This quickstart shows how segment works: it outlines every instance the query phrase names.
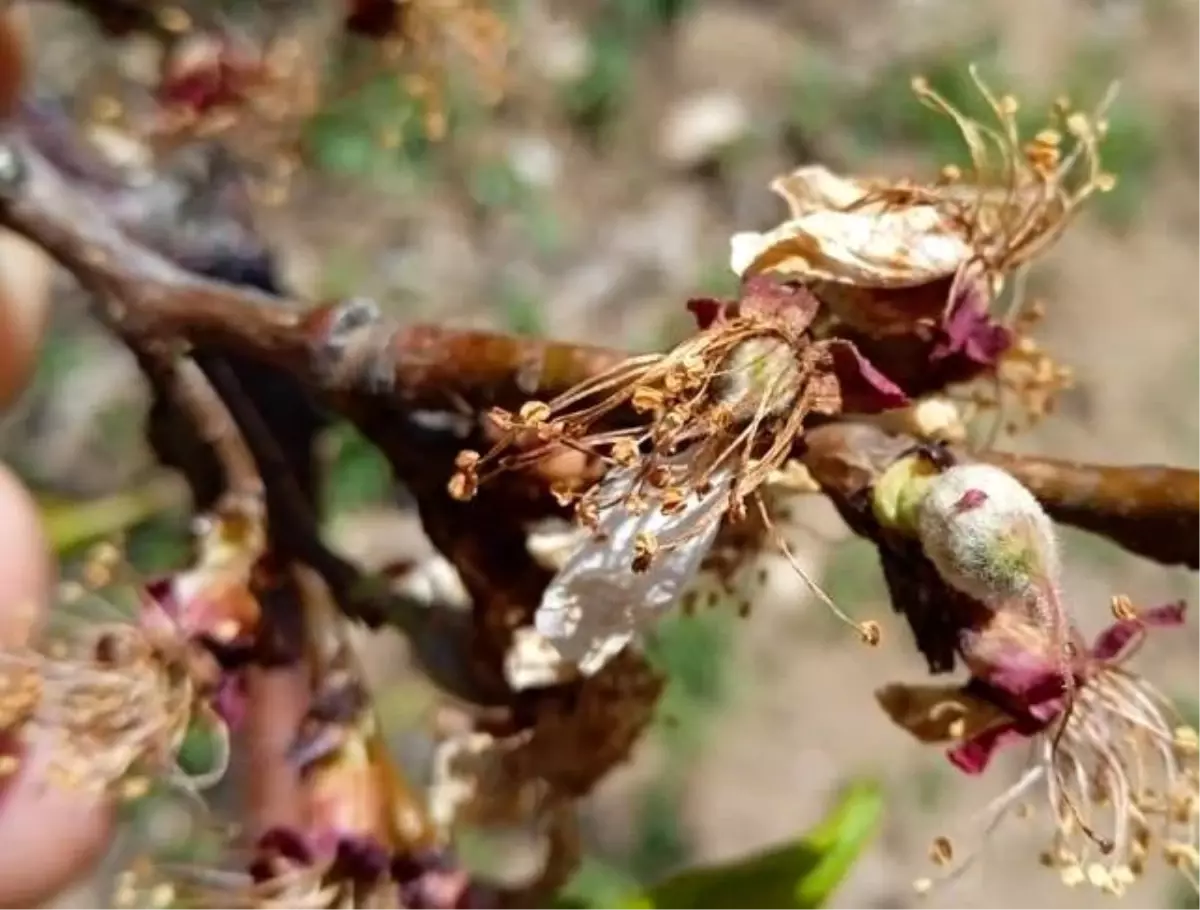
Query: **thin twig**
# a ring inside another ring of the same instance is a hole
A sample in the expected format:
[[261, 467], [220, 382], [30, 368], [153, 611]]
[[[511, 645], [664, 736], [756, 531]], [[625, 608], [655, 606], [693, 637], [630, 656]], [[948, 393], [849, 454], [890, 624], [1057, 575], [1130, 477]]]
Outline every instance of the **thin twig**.
[[203, 439], [213, 450], [225, 470], [228, 492], [246, 502], [261, 502], [264, 494], [264, 483], [255, 460], [229, 410], [196, 363], [188, 357], [178, 357], [169, 367], [174, 375], [173, 392], [176, 402], [189, 416], [199, 431]]

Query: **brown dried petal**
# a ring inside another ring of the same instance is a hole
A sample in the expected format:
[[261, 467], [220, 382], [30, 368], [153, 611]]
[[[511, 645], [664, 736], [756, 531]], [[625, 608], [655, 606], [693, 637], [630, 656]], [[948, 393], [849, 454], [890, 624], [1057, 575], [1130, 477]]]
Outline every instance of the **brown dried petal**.
[[984, 730], [1008, 720], [1008, 716], [997, 707], [968, 693], [956, 685], [909, 685], [896, 683], [885, 686], [875, 693], [878, 702], [893, 723], [912, 734], [919, 741], [927, 744], [944, 743], [974, 737]]

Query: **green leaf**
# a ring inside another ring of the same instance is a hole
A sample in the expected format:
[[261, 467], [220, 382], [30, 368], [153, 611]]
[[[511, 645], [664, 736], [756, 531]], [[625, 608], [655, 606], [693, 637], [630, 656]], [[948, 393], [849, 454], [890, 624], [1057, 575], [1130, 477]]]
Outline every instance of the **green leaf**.
[[616, 904], [625, 908], [654, 908], [658, 910], [742, 907], [777, 908], [821, 908], [843, 880], [876, 831], [882, 810], [882, 796], [878, 786], [868, 781], [853, 785], [830, 814], [818, 826], [796, 841], [726, 863], [684, 871]]
[[155, 476], [139, 487], [86, 501], [74, 501], [45, 494], [38, 496], [39, 511], [51, 545], [60, 554], [78, 549], [95, 541], [107, 538], [147, 521], [159, 514], [181, 508], [186, 502], [186, 490], [173, 475]]
[[392, 480], [391, 468], [385, 456], [350, 423], [341, 421], [329, 431], [334, 452], [325, 480], [323, 495], [325, 508], [330, 514], [387, 501], [390, 495]]

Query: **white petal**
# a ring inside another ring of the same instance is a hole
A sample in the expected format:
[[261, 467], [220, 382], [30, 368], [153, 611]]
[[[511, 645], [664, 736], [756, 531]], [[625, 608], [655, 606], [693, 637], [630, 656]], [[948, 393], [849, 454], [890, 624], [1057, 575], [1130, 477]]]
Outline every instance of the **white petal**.
[[[733, 465], [713, 471], [709, 490], [702, 496], [692, 494], [682, 511], [666, 516], [653, 504], [641, 515], [633, 515], [620, 502], [600, 512], [599, 534], [590, 536], [572, 554], [547, 587], [535, 616], [535, 628], [568, 660], [576, 663], [586, 676], [596, 672], [640, 630], [671, 608], [694, 580], [720, 526], [713, 509], [723, 509], [733, 478]], [[637, 471], [620, 467], [609, 472], [602, 485], [600, 502], [610, 502], [629, 493]], [[632, 569], [636, 540], [641, 531], [653, 534], [661, 548], [646, 572], [636, 573]], [[684, 465], [691, 455], [685, 451], [670, 461]]]
[[973, 255], [970, 246], [954, 230], [945, 224], [936, 210], [927, 206], [917, 206], [885, 212], [816, 210], [763, 233], [742, 232], [731, 237], [731, 268], [740, 276], [757, 271], [756, 264], [770, 251], [784, 244], [790, 245], [787, 267], [779, 273], [809, 280], [820, 280], [867, 287], [911, 287], [954, 274]]
[[532, 627], [523, 627], [514, 630], [513, 639], [505, 656], [504, 671], [507, 682], [516, 691], [532, 688], [551, 686], [569, 679], [573, 674], [573, 669], [552, 644]]
[[789, 174], [779, 177], [772, 181], [770, 188], [787, 202], [793, 219], [818, 210], [844, 210], [859, 202], [870, 190], [859, 181], [838, 175], [821, 165], [813, 165], [799, 168]]

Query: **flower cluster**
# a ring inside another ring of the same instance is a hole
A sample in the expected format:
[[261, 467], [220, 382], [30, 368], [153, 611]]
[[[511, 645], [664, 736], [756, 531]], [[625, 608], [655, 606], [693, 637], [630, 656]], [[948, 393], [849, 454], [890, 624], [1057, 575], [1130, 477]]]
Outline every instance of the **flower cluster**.
[[[132, 799], [146, 792], [150, 778], [165, 778], [192, 789], [210, 786], [223, 776], [228, 758], [228, 732], [241, 716], [237, 645], [258, 621], [258, 605], [250, 589], [252, 573], [265, 542], [257, 514], [229, 506], [200, 521], [198, 529], [198, 559], [194, 566], [173, 576], [135, 585], [139, 602], [135, 621], [79, 621], [41, 643], [0, 653], [0, 730], [17, 745], [8, 764], [10, 773], [19, 767], [22, 740], [31, 735], [50, 737], [55, 744], [52, 774], [60, 785], [101, 790]], [[98, 546], [82, 572], [83, 583], [64, 584], [64, 608], [94, 598], [116, 580], [122, 554], [114, 545]], [[188, 730], [196, 726], [212, 731], [219, 744], [216, 766], [196, 776], [186, 776], [176, 765], [177, 753]]]
[[[455, 499], [471, 499], [480, 485], [503, 471], [532, 467], [566, 452], [582, 453], [578, 470], [554, 481], [553, 494], [592, 535], [564, 561], [537, 609], [533, 631], [545, 641], [521, 638], [521, 661], [542, 684], [560, 673], [550, 652], [588, 676], [690, 589], [717, 537], [717, 523], [744, 520], [752, 506], [771, 527], [760, 491], [786, 465], [808, 422], [847, 413], [894, 412], [909, 405], [909, 394], [943, 393], [947, 386], [986, 377], [1016, 391], [1034, 415], [1045, 412], [1066, 375], [1031, 341], [1018, 287], [1003, 324], [990, 314], [1009, 274], [1024, 267], [1055, 238], [1089, 194], [1112, 185], [1098, 163], [1103, 120], [1056, 105], [1054, 123], [1026, 143], [1016, 126], [1016, 101], [997, 97], [976, 76], [976, 84], [999, 123], [990, 127], [968, 119], [920, 81], [914, 87], [920, 99], [956, 122], [971, 155], [971, 173], [946, 171], [934, 184], [900, 183], [838, 176], [815, 165], [776, 179], [771, 188], [787, 202], [791, 218], [771, 231], [738, 233], [731, 240], [731, 269], [743, 279], [739, 300], [690, 300], [699, 332], [667, 353], [632, 358], [548, 402], [530, 401], [517, 411], [495, 410], [490, 417], [501, 438], [489, 452], [460, 452], [449, 488]], [[874, 641], [878, 631], [859, 622], [864, 638]], [[771, 535], [790, 558], [778, 533]]]
[[[567, 561], [547, 589], [537, 613], [535, 628], [587, 674], [594, 672], [643, 624], [674, 604], [695, 577], [723, 519], [744, 519], [749, 503], [764, 511], [758, 491], [789, 459], [808, 418], [850, 412], [870, 413], [907, 404], [907, 397], [844, 339], [815, 339], [810, 330], [820, 308], [817, 299], [803, 287], [765, 277], [748, 280], [738, 301], [699, 299], [689, 302], [701, 331], [666, 354], [634, 358], [548, 402], [528, 402], [516, 414], [496, 409], [490, 417], [503, 435], [489, 453], [461, 452], [449, 490], [456, 499], [471, 499], [480, 484], [500, 472], [531, 466], [563, 450], [579, 450], [604, 465], [600, 483], [578, 476], [559, 481], [552, 491], [562, 505], [574, 505], [576, 521], [592, 535]], [[620, 421], [621, 411], [631, 412], [635, 419]]]

